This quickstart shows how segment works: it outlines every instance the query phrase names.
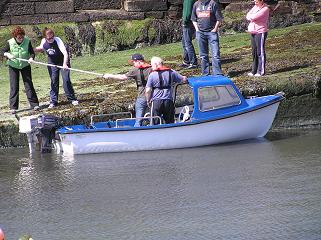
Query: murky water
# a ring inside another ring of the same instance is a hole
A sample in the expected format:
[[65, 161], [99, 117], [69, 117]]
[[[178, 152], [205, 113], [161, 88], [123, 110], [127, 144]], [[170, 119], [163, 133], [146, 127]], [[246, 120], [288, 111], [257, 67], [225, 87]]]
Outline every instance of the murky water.
[[171, 239], [245, 239], [275, 239], [308, 240], [321, 239], [321, 131], [275, 133], [265, 140], [256, 140], [216, 146], [176, 150], [129, 153], [119, 153], [66, 157], [53, 154], [47, 155], [36, 154], [30, 157], [27, 149], [0, 150], [0, 226], [5, 232], [8, 240], [17, 239], [24, 234], [31, 234], [35, 240], [88, 239], [94, 240], [107, 239]]

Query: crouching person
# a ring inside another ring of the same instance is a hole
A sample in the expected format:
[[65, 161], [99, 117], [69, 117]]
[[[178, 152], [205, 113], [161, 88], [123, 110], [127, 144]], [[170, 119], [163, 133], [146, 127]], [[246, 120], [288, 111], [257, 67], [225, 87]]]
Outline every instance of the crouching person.
[[[150, 73], [146, 86], [145, 94], [148, 105], [151, 109], [151, 116], [158, 116], [163, 118], [166, 124], [174, 123], [174, 117], [175, 111], [172, 93], [172, 85], [175, 83], [187, 82], [187, 78], [181, 75], [175, 71], [165, 66], [162, 59], [158, 57], [153, 57], [151, 60], [151, 64], [153, 72]], [[157, 118], [153, 123], [158, 124]]]

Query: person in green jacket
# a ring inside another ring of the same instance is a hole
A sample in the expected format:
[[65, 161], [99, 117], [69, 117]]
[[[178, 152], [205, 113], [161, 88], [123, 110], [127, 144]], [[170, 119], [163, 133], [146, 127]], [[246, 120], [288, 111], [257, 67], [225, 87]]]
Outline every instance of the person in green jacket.
[[[14, 114], [18, 110], [19, 104], [19, 77], [20, 73], [21, 73], [25, 88], [25, 91], [31, 108], [35, 110], [39, 110], [39, 101], [33, 85], [30, 64], [33, 60], [35, 56], [34, 50], [28, 37], [25, 36], [25, 32], [23, 28], [18, 26], [12, 30], [13, 39], [8, 40], [7, 44], [2, 50], [3, 55], [8, 58], [7, 64], [9, 68], [10, 86], [10, 92], [9, 103], [10, 111]], [[27, 59], [29, 61], [22, 61], [15, 58]]]
[[196, 68], [197, 66], [197, 59], [192, 41], [193, 36], [195, 32], [195, 29], [191, 20], [192, 9], [194, 4], [196, 0], [184, 0], [183, 3], [183, 7], [182, 28], [182, 35], [183, 57], [183, 62], [184, 63], [179, 66], [189, 69]]

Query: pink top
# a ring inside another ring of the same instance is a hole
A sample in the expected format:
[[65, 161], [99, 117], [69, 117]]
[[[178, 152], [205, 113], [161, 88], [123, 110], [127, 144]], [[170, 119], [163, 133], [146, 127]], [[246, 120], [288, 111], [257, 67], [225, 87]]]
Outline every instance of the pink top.
[[270, 11], [267, 5], [265, 4], [262, 5], [264, 6], [259, 7], [255, 5], [251, 10], [247, 13], [246, 18], [250, 22], [248, 26], [248, 32], [255, 34], [267, 32], [268, 30], [269, 13]]

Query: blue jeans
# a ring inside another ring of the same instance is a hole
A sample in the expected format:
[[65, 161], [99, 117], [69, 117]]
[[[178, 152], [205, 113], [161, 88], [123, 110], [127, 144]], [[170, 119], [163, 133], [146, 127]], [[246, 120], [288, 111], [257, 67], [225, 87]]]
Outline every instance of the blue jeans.
[[197, 65], [197, 58], [196, 56], [194, 47], [192, 43], [193, 35], [193, 34], [195, 31], [194, 27], [192, 23], [190, 23], [190, 24], [182, 26], [183, 34], [182, 32], [182, 37], [183, 55], [183, 59], [184, 63], [188, 64]]
[[68, 100], [71, 101], [76, 100], [74, 91], [70, 78], [70, 70], [64, 70], [56, 67], [52, 67], [48, 66], [48, 70], [50, 77], [51, 81], [50, 98], [50, 103], [56, 105], [58, 104], [59, 84], [59, 73], [61, 72], [62, 77], [63, 81], [63, 86], [65, 94]]
[[[135, 108], [136, 118], [140, 117], [144, 117], [144, 115], [148, 106], [147, 107], [147, 102], [145, 97], [138, 97], [136, 100], [135, 104]], [[135, 124], [134, 126], [137, 127], [141, 126], [142, 119], [136, 119]]]
[[198, 43], [201, 62], [202, 75], [208, 75], [210, 74], [209, 63], [209, 44], [211, 48], [213, 75], [222, 75], [220, 56], [219, 37], [217, 32], [206, 32], [198, 31], [197, 33], [196, 31], [196, 36]]

